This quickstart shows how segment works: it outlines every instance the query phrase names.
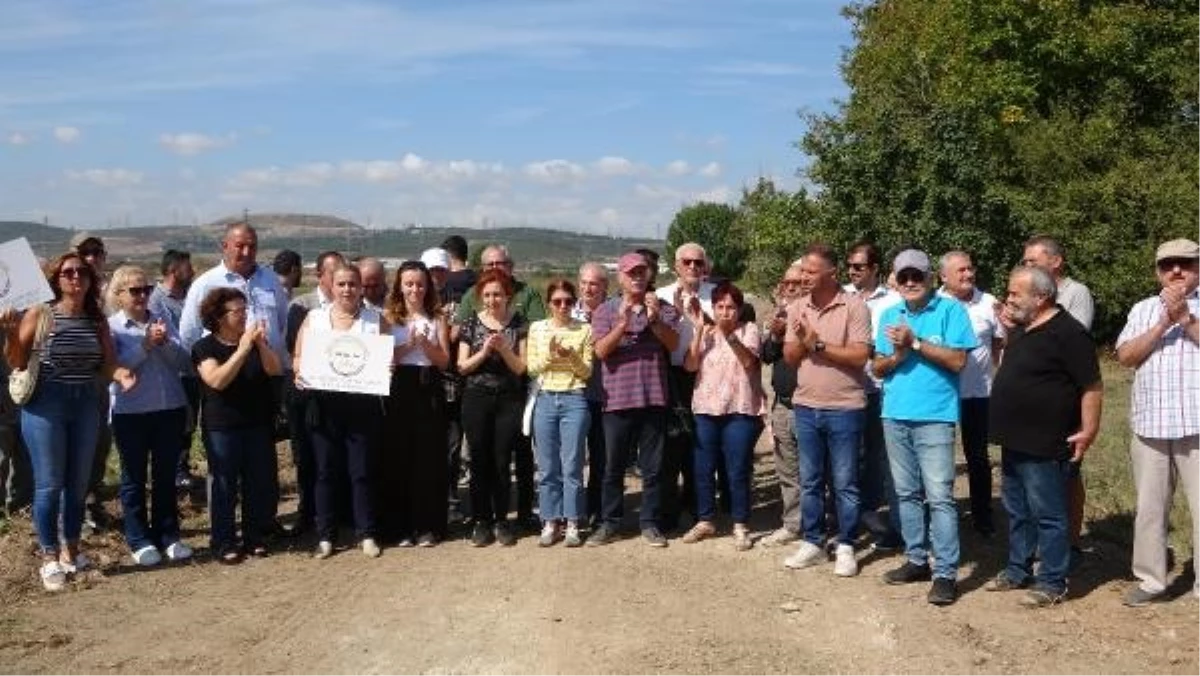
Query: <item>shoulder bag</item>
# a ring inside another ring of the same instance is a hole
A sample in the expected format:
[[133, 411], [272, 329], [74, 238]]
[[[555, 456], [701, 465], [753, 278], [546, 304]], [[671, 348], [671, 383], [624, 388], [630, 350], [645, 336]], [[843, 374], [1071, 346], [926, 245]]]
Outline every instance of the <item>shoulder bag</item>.
[[13, 402], [19, 406], [26, 404], [33, 396], [38, 381], [40, 361], [40, 357], [49, 332], [51, 316], [48, 305], [38, 304], [32, 310], [40, 313], [28, 362], [25, 369], [14, 369], [9, 376], [8, 389]]

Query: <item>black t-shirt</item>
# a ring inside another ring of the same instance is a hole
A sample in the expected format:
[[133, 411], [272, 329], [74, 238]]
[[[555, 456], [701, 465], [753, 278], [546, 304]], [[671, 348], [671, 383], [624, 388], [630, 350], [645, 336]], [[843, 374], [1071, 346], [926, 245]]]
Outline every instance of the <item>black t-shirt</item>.
[[[258, 352], [255, 348], [250, 353], [235, 377], [223, 390], [214, 390], [202, 381], [202, 425], [204, 429], [224, 430], [245, 428], [273, 424], [273, 394], [270, 377], [263, 368]], [[236, 351], [238, 347], [222, 344], [212, 333], [195, 342], [192, 349], [192, 359], [195, 366], [208, 359], [215, 359], [218, 364], [224, 364]]]
[[477, 280], [477, 272], [469, 267], [461, 270], [449, 272], [442, 290], [440, 299], [443, 306], [449, 307], [448, 315], [453, 316], [458, 304], [467, 293], [471, 292]]
[[[524, 382], [522, 377], [514, 373], [497, 353], [493, 351], [476, 369], [466, 376], [466, 388], [478, 387], [507, 392], [524, 391]], [[529, 328], [521, 314], [515, 313], [505, 327], [499, 331], [494, 331], [483, 324], [476, 315], [472, 315], [463, 325], [460, 335], [460, 341], [470, 346], [470, 355], [478, 354], [488, 336], [494, 333], [501, 333], [506, 341], [512, 346], [514, 352], [520, 353], [520, 341], [526, 338]]]
[[989, 406], [989, 436], [992, 443], [1027, 454], [1066, 460], [1072, 452], [1066, 439], [1081, 428], [1080, 400], [1083, 392], [1101, 378], [1095, 346], [1086, 329], [1068, 313], [1060, 308], [1058, 313], [1043, 324], [1027, 332], [1019, 327], [1009, 333], [1001, 364], [994, 379]]

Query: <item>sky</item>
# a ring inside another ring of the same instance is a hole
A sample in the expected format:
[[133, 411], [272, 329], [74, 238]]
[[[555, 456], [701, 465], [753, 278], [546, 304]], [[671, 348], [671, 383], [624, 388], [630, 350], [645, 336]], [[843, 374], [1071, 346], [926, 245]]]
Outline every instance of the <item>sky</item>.
[[445, 0], [418, 2], [371, 0], [5, 0], [0, 41], [0, 220], [32, 220], [76, 228], [205, 223], [243, 211], [335, 214], [366, 226], [544, 227], [611, 235], [662, 236], [680, 207], [701, 200], [733, 203], [762, 175], [791, 190], [806, 159], [794, 145], [805, 130], [797, 111], [829, 111], [847, 94], [838, 65], [852, 37], [837, 0]]

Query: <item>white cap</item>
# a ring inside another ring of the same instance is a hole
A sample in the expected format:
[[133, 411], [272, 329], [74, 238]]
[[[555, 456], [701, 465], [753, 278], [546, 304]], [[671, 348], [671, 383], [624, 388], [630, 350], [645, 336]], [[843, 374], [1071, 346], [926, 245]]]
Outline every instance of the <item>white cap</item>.
[[427, 268], [431, 270], [438, 267], [449, 270], [450, 266], [450, 259], [449, 255], [444, 249], [438, 248], [432, 248], [424, 251], [420, 256], [420, 260]]

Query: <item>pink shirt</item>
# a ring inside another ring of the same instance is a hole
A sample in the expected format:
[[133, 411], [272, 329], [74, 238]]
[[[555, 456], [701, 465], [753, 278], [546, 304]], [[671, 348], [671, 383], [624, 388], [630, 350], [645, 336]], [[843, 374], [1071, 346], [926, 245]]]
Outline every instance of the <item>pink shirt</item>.
[[[703, 340], [700, 365], [697, 374], [692, 402], [692, 413], [719, 416], [737, 414], [756, 416], [764, 415], [766, 410], [766, 398], [762, 387], [761, 364], [756, 363], [753, 369], [746, 370], [739, 361], [732, 347], [726, 341], [713, 334]], [[760, 348], [760, 331], [753, 322], [747, 322], [733, 332], [748, 350], [757, 355]]]

